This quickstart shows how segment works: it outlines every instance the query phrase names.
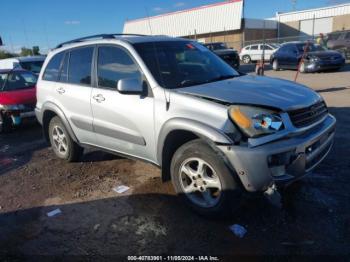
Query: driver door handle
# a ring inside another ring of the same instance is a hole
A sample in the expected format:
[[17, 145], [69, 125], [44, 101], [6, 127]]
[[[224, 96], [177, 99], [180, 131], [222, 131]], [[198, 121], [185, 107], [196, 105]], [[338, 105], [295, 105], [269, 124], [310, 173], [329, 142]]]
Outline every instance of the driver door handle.
[[55, 90], [60, 94], [61, 94], [65, 93], [65, 89], [62, 87], [60, 87]]
[[105, 101], [105, 99], [103, 95], [101, 94], [96, 94], [98, 95], [94, 95], [93, 98], [95, 100], [99, 103], [102, 103], [100, 102]]

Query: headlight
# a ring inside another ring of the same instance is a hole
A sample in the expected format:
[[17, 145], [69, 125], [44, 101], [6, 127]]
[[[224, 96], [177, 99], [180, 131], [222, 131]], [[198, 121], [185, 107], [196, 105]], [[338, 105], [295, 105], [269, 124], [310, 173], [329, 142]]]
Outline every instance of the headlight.
[[315, 56], [311, 56], [313, 57], [310, 57], [310, 61], [312, 62], [316, 62], [320, 61], [320, 58]]
[[1, 105], [0, 103], [0, 109], [6, 110], [9, 111], [16, 111], [25, 109], [25, 106], [23, 104], [11, 105]]
[[231, 106], [229, 109], [229, 115], [232, 120], [236, 123], [242, 132], [249, 137], [255, 137], [268, 134], [274, 133], [283, 128], [283, 123], [281, 118], [279, 114], [275, 111], [263, 108], [248, 106], [238, 105], [240, 106]]

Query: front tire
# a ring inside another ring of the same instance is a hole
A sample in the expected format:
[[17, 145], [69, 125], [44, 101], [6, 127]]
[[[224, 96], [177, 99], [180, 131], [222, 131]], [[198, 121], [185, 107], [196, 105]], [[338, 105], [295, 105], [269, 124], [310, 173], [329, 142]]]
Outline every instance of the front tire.
[[220, 153], [216, 152], [214, 149], [201, 139], [197, 139], [189, 142], [181, 146], [174, 154], [171, 164], [171, 175], [173, 184], [176, 191], [187, 204], [198, 213], [209, 217], [227, 215], [239, 207], [241, 200], [241, 186], [237, 180], [236, 174], [230, 171]]
[[280, 67], [279, 66], [278, 60], [276, 59], [274, 59], [272, 65], [274, 71], [279, 71]]
[[1, 111], [0, 113], [0, 134], [8, 133], [11, 129], [11, 123], [10, 119], [5, 116]]
[[74, 162], [78, 160], [82, 154], [83, 150], [78, 144], [73, 141], [66, 129], [60, 118], [56, 116], [51, 119], [49, 126], [49, 136], [51, 145], [53, 150], [55, 154], [58, 158], [63, 159], [69, 162]]
[[244, 55], [242, 58], [243, 63], [248, 64], [251, 62], [251, 57], [248, 55]]

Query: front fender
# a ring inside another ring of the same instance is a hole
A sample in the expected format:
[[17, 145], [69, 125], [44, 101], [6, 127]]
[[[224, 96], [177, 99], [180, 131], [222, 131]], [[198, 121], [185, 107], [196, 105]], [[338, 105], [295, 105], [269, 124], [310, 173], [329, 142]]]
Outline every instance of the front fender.
[[157, 157], [158, 163], [162, 163], [162, 155], [163, 151], [164, 143], [167, 137], [172, 131], [179, 130], [192, 132], [198, 136], [202, 138], [206, 139], [214, 143], [223, 145], [228, 144], [232, 144], [233, 142], [226, 134], [219, 130], [213, 127], [198, 121], [190, 119], [182, 118], [173, 118], [164, 123], [159, 133], [157, 147]]

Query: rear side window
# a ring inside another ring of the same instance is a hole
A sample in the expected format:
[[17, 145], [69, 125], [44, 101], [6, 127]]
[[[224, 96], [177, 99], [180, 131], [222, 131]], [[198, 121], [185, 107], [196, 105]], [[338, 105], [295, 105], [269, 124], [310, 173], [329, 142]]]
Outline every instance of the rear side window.
[[98, 64], [97, 68], [98, 80], [98, 86], [102, 87], [113, 88], [117, 88], [117, 84], [119, 80], [129, 78], [141, 78], [141, 74], [137, 65], [130, 56], [127, 52], [120, 48], [109, 46], [99, 47], [98, 52]]
[[68, 72], [68, 82], [74, 84], [79, 84], [90, 85], [91, 83], [91, 67], [94, 47], [83, 47], [85, 48], [74, 49], [70, 51], [69, 65]]
[[60, 67], [64, 54], [65, 53], [59, 53], [52, 57], [50, 61], [46, 67], [44, 74], [42, 79], [48, 81], [57, 81], [59, 73]]
[[251, 50], [258, 50], [258, 45], [252, 45], [250, 49]]

